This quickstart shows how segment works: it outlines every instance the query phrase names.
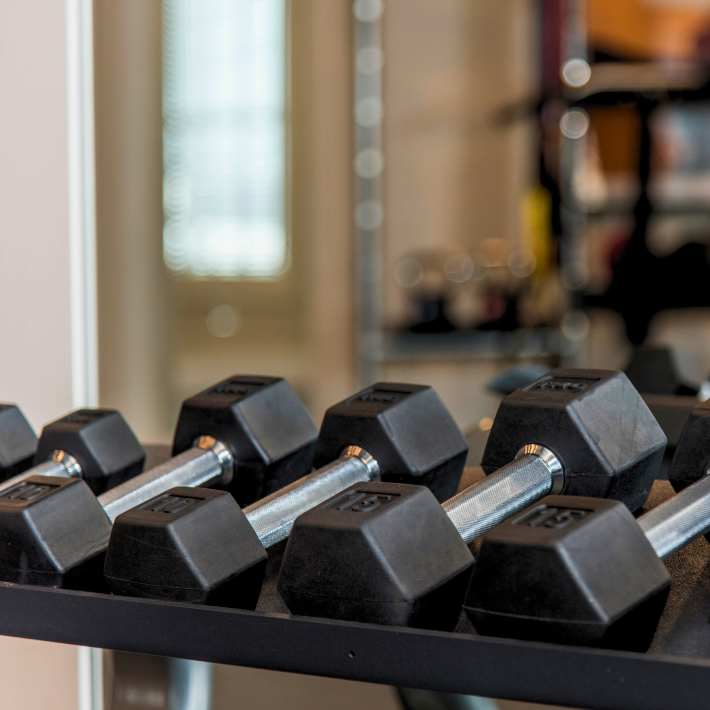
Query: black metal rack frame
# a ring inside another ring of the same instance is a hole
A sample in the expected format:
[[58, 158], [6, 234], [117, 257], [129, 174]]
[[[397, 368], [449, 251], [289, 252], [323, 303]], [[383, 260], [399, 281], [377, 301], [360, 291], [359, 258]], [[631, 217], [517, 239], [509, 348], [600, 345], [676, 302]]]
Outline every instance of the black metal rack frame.
[[605, 708], [695, 708], [710, 684], [710, 660], [602, 651], [479, 637], [463, 633], [444, 633], [306, 618], [290, 618], [286, 615], [216, 608], [7, 584], [0, 587], [0, 631], [6, 635], [230, 664], [437, 690], [566, 705]]

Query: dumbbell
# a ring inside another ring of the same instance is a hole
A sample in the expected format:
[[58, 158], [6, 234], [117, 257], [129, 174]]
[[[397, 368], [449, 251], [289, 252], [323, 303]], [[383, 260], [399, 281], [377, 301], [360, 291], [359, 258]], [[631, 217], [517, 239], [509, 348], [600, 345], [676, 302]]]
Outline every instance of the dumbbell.
[[31, 465], [37, 445], [37, 438], [31, 426], [17, 405], [8, 403], [0, 403], [0, 480], [4, 480], [24, 470]]
[[668, 473], [668, 479], [677, 493], [694, 483], [710, 468], [710, 400], [697, 405], [691, 412], [687, 418], [680, 437], [679, 445], [676, 449], [671, 466]]
[[[457, 488], [468, 451], [462, 434], [433, 388], [419, 385], [378, 383], [329, 408], [323, 419], [316, 448], [315, 462], [321, 468], [244, 510], [222, 492], [205, 489], [176, 488], [116, 518], [106, 556], [105, 576], [113, 593], [251, 608], [255, 607], [261, 589], [268, 548], [286, 538], [297, 516], [356, 482], [367, 482], [377, 478], [422, 483], [444, 498]], [[471, 554], [464, 549], [467, 563]]]
[[33, 476], [42, 475], [84, 479], [94, 493], [98, 494], [134, 476], [142, 471], [145, 460], [145, 452], [122, 415], [114, 409], [91, 409], [86, 408], [76, 410], [46, 425], [43, 429], [37, 444], [33, 467], [0, 483], [0, 493], [11, 488]]
[[239, 500], [249, 502], [292, 481], [297, 474], [310, 470], [317, 431], [304, 405], [285, 380], [273, 377], [233, 376], [186, 400], [182, 405], [175, 432], [172, 459], [101, 494], [97, 499], [85, 483], [75, 478], [33, 475], [0, 493], [0, 573], [5, 579], [70, 586], [90, 584], [101, 575], [104, 551], [108, 542], [112, 521], [123, 512], [175, 486], [215, 485], [226, 488]]
[[687, 423], [669, 471], [669, 479], [681, 492], [637, 519], [618, 503], [585, 498], [549, 496], [484, 536], [465, 603], [467, 613], [479, 633], [643, 651], [649, 648], [667, 599], [671, 578], [662, 560], [710, 528], [710, 404], [697, 406]]
[[[678, 387], [678, 374], [663, 373], [663, 364], [660, 373], [656, 372], [655, 378], [656, 386], [651, 388], [645, 373], [638, 373], [638, 365], [644, 365], [643, 361], [637, 364], [630, 364], [626, 372], [633, 385], [641, 392], [644, 400], [666, 435], [668, 440], [666, 456], [669, 461], [676, 447], [687, 418], [698, 402], [710, 398], [710, 381], [705, 380], [696, 395], [693, 388], [686, 389], [693, 394], [660, 394], [655, 392], [684, 392], [683, 388]], [[511, 368], [500, 373], [487, 384], [487, 389], [496, 394], [506, 395], [535, 381], [550, 370], [538, 365], [522, 365]], [[481, 438], [481, 430], [477, 427], [466, 434], [470, 442]], [[665, 384], [669, 378], [670, 385]], [[668, 357], [674, 357], [671, 352]], [[638, 360], [644, 360], [639, 355]]]
[[459, 493], [440, 506], [425, 489], [376, 483], [358, 485], [302, 515], [295, 522], [282, 562], [278, 590], [292, 613], [323, 616], [367, 622], [451, 629], [458, 618], [472, 561], [467, 545], [479, 535], [553, 490], [570, 495], [588, 494], [620, 500], [634, 511], [643, 504], [662, 460], [665, 436], [641, 398], [623, 373], [604, 370], [556, 370], [502, 400], [484, 453], [483, 468], [489, 475], [486, 480]]

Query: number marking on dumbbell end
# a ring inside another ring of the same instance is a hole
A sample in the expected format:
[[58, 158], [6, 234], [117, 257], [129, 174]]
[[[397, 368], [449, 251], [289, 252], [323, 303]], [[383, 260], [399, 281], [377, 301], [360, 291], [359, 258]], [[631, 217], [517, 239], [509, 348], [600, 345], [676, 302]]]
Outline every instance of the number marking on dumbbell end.
[[365, 491], [352, 491], [335, 500], [330, 507], [339, 511], [345, 511], [359, 513], [369, 513], [379, 509], [393, 500], [399, 497], [398, 494], [378, 494]]
[[375, 386], [361, 393], [352, 399], [356, 401], [367, 403], [390, 405], [400, 401], [409, 395], [409, 392], [397, 391], [376, 386]]
[[210, 393], [216, 394], [227, 395], [238, 399], [242, 399], [263, 387], [264, 382], [239, 378], [234, 378], [220, 383], [210, 390]]
[[51, 493], [61, 486], [54, 484], [50, 484], [29, 482], [22, 482], [5, 491], [0, 495], [0, 499], [14, 502], [31, 503]]
[[554, 507], [543, 505], [525, 513], [511, 523], [515, 525], [524, 525], [530, 527], [543, 527], [553, 529], [561, 529], [582, 519], [593, 511], [583, 509]]
[[551, 378], [539, 380], [528, 387], [527, 391], [545, 391], [579, 393], [585, 391], [592, 385], [602, 379], [597, 377], [578, 377], [572, 378], [566, 377], [562, 378], [558, 377], [549, 377]]
[[190, 496], [178, 495], [171, 493], [166, 493], [140, 506], [140, 509], [155, 513], [162, 513], [166, 515], [175, 517], [182, 515], [203, 503], [203, 499]]
[[88, 424], [98, 419], [105, 417], [108, 410], [99, 410], [82, 409], [71, 412], [62, 418], [62, 422], [69, 424], [77, 424], [81, 425]]

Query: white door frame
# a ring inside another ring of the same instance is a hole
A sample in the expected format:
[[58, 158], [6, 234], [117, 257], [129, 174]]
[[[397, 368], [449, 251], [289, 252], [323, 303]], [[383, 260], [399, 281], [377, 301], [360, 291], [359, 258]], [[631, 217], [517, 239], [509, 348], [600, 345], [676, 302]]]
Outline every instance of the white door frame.
[[[66, 67], [69, 224], [71, 359], [72, 392], [73, 406], [96, 406], [98, 402], [98, 337], [97, 314], [95, 178], [93, 36], [93, 0], [66, 0]], [[80, 710], [103, 710], [103, 678], [102, 653], [100, 649], [78, 648], [78, 697]]]

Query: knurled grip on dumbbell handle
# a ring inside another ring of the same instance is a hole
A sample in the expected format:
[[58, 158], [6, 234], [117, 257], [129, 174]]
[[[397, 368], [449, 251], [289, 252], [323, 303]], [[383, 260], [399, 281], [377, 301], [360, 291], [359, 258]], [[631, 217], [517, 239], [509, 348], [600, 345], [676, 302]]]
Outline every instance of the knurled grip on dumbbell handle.
[[376, 460], [367, 451], [355, 446], [346, 448], [338, 460], [307, 475], [245, 508], [244, 513], [257, 534], [264, 547], [268, 548], [288, 537], [297, 517], [355, 484], [368, 482], [379, 477], [380, 471]]
[[205, 441], [200, 440], [200, 445], [187, 450], [163, 463], [118, 485], [97, 497], [112, 522], [121, 514], [157, 496], [174, 487], [182, 486], [189, 487], [208, 486], [231, 478], [233, 464], [231, 455], [220, 442], [204, 437]]
[[638, 522], [658, 556], [663, 559], [688, 543], [696, 537], [710, 530], [710, 476], [707, 472], [704, 477], [686, 488], [682, 491], [639, 518]]
[[[336, 462], [294, 482], [245, 509], [246, 514], [264, 545], [268, 547], [287, 537], [296, 518], [303, 513], [353, 484], [371, 480], [379, 475], [377, 463], [367, 452], [357, 447], [348, 447]], [[177, 486], [195, 487], [213, 485], [218, 482], [224, 482], [227, 467], [231, 477], [232, 461], [226, 462], [226, 450], [216, 441], [201, 440], [201, 447], [192, 448], [156, 467], [119, 485], [99, 496], [99, 500], [112, 523], [121, 514]]]
[[23, 482], [32, 476], [49, 476], [67, 478], [78, 478], [82, 476], [82, 472], [80, 466], [74, 457], [61, 450], [53, 451], [51, 459], [0, 483], [0, 493], [11, 488], [16, 485]]
[[556, 456], [549, 450], [539, 445], [528, 445], [523, 447], [513, 461], [492, 473], [481, 482], [471, 486], [444, 502], [442, 506], [464, 540], [468, 544], [512, 515], [553, 491], [556, 482], [562, 480], [562, 466]]

